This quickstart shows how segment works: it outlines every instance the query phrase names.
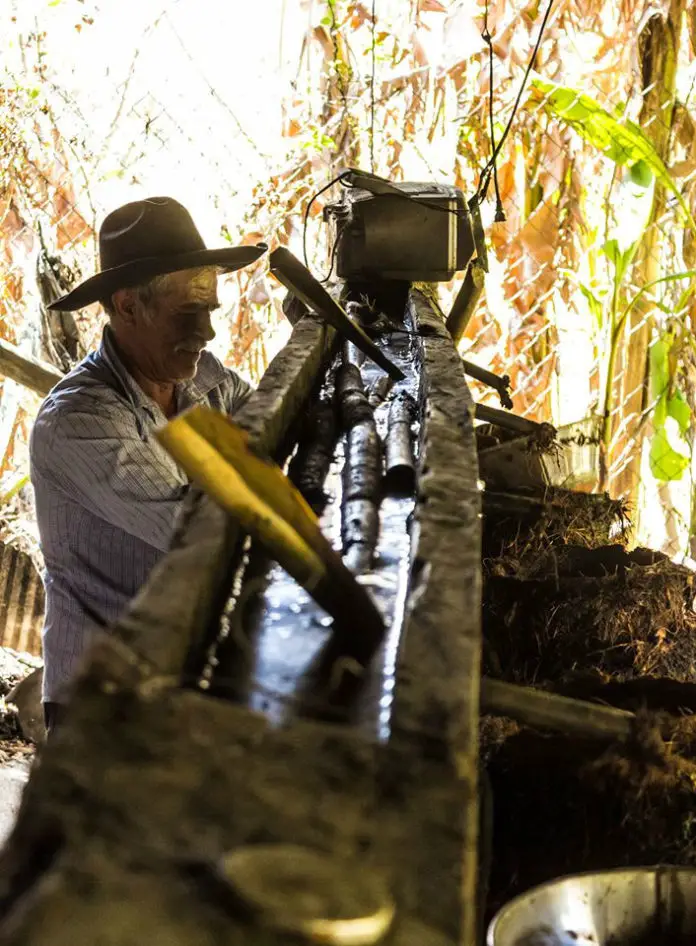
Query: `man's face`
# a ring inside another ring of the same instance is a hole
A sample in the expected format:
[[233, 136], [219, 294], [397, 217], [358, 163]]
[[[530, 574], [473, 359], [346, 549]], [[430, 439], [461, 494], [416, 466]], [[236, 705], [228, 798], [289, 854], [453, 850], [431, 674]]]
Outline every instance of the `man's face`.
[[128, 328], [128, 347], [131, 358], [146, 377], [159, 383], [171, 383], [194, 378], [202, 350], [215, 336], [211, 323], [211, 312], [219, 306], [217, 291], [217, 275], [215, 270], [206, 269], [198, 271], [184, 271], [172, 274], [165, 288], [158, 289], [150, 305], [145, 306], [136, 298]]

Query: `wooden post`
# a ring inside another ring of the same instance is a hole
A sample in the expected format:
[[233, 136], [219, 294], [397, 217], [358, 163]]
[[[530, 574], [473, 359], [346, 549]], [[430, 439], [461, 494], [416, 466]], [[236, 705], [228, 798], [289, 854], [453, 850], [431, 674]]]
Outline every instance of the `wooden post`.
[[484, 288], [485, 272], [483, 264], [479, 259], [475, 259], [468, 266], [464, 280], [454, 302], [446, 323], [447, 328], [451, 335], [456, 348], [464, 335], [475, 310]]

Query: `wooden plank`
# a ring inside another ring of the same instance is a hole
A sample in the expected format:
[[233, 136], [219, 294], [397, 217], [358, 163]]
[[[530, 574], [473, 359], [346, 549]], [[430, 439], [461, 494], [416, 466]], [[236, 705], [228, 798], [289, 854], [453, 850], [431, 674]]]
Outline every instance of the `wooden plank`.
[[602, 741], [627, 740], [633, 730], [634, 714], [628, 711], [559, 695], [529, 687], [512, 684], [483, 677], [481, 684], [481, 713], [510, 717], [518, 722], [534, 727], [573, 734]]
[[[413, 913], [400, 879], [408, 871], [412, 849], [379, 846], [385, 836], [380, 815], [380, 748], [343, 727], [306, 722], [279, 729], [241, 707], [192, 692], [156, 689], [131, 652], [113, 638], [105, 638], [94, 650], [64, 728], [48, 746], [25, 791], [15, 833], [0, 857], [0, 937], [7, 946], [66, 946], [98, 940], [117, 946], [143, 942], [180, 946], [287, 946], [288, 938], [256, 924], [220, 882], [219, 865], [223, 853], [256, 844], [292, 844], [339, 857], [349, 871], [373, 871], [382, 876], [397, 900], [397, 921], [389, 946], [455, 946], [455, 941]], [[390, 787], [392, 822], [410, 815], [408, 797]]]
[[63, 373], [58, 369], [46, 363], [21, 353], [18, 348], [6, 341], [0, 339], [0, 374], [15, 381], [21, 385], [28, 388], [43, 397], [62, 379]]
[[407, 621], [398, 658], [389, 766], [397, 769], [406, 782], [400, 789], [408, 799], [408, 810], [393, 827], [409, 857], [407, 881], [420, 918], [459, 944], [475, 944], [477, 932], [478, 738], [480, 654], [481, 641], [480, 502], [472, 403], [459, 356], [443, 323], [423, 294], [413, 291], [408, 303], [415, 329], [422, 334], [420, 482], [415, 517], [411, 586]]

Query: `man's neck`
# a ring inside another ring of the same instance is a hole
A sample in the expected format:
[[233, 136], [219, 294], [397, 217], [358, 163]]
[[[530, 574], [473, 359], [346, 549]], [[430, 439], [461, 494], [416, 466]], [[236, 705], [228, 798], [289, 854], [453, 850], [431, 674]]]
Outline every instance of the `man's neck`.
[[166, 417], [172, 417], [176, 411], [175, 385], [172, 383], [162, 383], [151, 380], [145, 375], [135, 366], [127, 361], [125, 362], [127, 369], [138, 385], [148, 397], [155, 401], [162, 410]]
[[115, 337], [113, 330], [111, 336], [112, 341], [116, 348], [119, 358], [130, 375], [146, 396], [150, 397], [161, 409], [166, 417], [172, 417], [176, 412], [175, 384], [171, 382], [164, 383], [152, 380], [138, 367], [133, 359]]

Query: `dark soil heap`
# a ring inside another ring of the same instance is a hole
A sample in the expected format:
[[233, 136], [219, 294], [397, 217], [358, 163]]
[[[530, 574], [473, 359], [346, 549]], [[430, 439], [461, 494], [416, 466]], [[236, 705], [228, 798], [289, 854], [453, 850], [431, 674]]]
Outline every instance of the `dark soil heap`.
[[696, 709], [696, 615], [693, 610], [695, 574], [660, 554], [641, 549], [628, 553], [623, 546], [627, 525], [624, 507], [606, 497], [542, 488], [488, 494], [484, 500], [484, 672], [493, 677], [632, 709], [639, 713], [631, 743], [606, 747], [595, 741], [538, 732], [509, 721], [487, 717], [481, 723], [481, 746], [494, 792], [494, 846], [489, 905], [491, 913], [517, 893], [568, 872], [659, 863], [696, 865], [696, 717], [689, 714]]

